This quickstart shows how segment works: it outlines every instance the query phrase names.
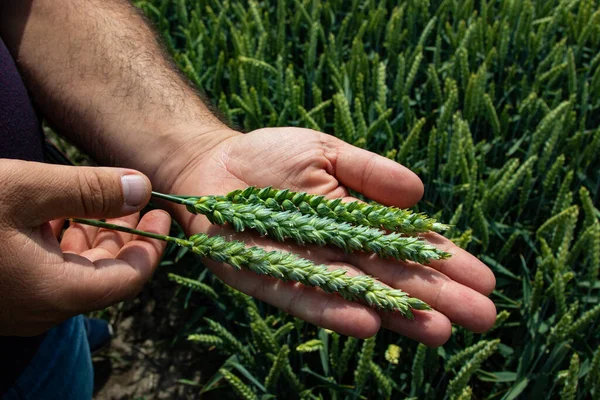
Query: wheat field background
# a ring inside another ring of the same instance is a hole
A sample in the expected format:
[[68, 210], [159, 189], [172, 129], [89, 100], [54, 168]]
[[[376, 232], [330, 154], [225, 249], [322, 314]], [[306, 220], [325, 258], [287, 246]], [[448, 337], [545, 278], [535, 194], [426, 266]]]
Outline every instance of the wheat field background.
[[484, 334], [473, 334], [456, 325], [449, 343], [433, 350], [386, 330], [365, 341], [340, 336], [296, 319], [223, 285], [191, 255], [170, 247], [156, 279], [175, 289], [157, 317], [177, 322], [164, 346], [175, 346], [184, 359], [202, 360], [201, 375], [185, 369], [169, 386], [186, 385], [186, 393], [208, 398], [405, 399], [600, 399], [600, 219], [598, 205], [600, 179], [600, 6], [596, 0], [509, 0], [505, 1], [411, 0], [294, 0], [252, 1], [230, 0], [156, 0], [135, 2], [157, 28], [180, 69], [230, 124], [247, 131], [268, 126], [300, 126], [319, 130], [402, 163], [417, 173], [426, 185], [426, 195], [417, 208], [453, 226], [445, 235], [477, 256], [495, 272], [498, 286], [491, 296], [499, 312], [495, 328]]

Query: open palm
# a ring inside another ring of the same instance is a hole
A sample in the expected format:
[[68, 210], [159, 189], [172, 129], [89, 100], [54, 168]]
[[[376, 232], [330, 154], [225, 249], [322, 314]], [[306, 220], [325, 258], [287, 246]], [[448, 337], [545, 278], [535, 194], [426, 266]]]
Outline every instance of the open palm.
[[[483, 263], [442, 236], [435, 234], [424, 235], [427, 241], [452, 254], [451, 259], [432, 262], [426, 266], [414, 263], [383, 259], [364, 253], [347, 254], [336, 248], [312, 246], [301, 247], [289, 242], [281, 243], [250, 233], [235, 233], [230, 228], [210, 225], [205, 217], [191, 215], [181, 206], [175, 213], [188, 233], [207, 232], [244, 240], [249, 244], [292, 252], [334, 268], [345, 268], [352, 274], [368, 274], [391, 286], [402, 290], [425, 301], [433, 307], [433, 311], [415, 311], [415, 320], [409, 320], [396, 313], [382, 312], [346, 300], [339, 296], [291, 282], [286, 283], [246, 271], [238, 271], [227, 265], [209, 263], [212, 270], [226, 283], [246, 293], [276, 306], [297, 317], [343, 334], [360, 337], [372, 336], [382, 326], [432, 346], [442, 345], [451, 335], [451, 321], [479, 333], [493, 326], [496, 313], [494, 305], [487, 297], [495, 287], [495, 277]], [[249, 186], [284, 188], [324, 195], [331, 198], [344, 197], [349, 201], [348, 188], [355, 190], [383, 204], [405, 208], [417, 204], [423, 193], [423, 185], [417, 176], [406, 168], [388, 159], [350, 145], [329, 135], [306, 129], [292, 128], [260, 129], [245, 135], [235, 135], [217, 145], [201, 157], [186, 163], [170, 189], [172, 193], [191, 195], [222, 194]]]

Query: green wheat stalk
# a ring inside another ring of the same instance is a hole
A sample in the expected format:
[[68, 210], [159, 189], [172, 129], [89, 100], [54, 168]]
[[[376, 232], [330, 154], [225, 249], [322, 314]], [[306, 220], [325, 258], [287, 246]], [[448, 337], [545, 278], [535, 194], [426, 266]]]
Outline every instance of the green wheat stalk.
[[219, 297], [217, 293], [209, 286], [196, 280], [177, 275], [169, 272], [168, 277], [169, 280], [174, 282], [179, 285], [187, 287], [192, 290], [199, 292], [214, 300], [215, 300]]
[[235, 375], [228, 370], [222, 368], [218, 371], [224, 378], [234, 389], [240, 398], [247, 400], [258, 400], [258, 398], [254, 392], [246, 385]]
[[224, 197], [235, 203], [244, 204], [248, 202], [253, 203], [260, 203], [274, 210], [289, 211], [294, 210], [306, 215], [316, 215], [331, 218], [341, 222], [380, 228], [407, 234], [411, 234], [431, 231], [440, 232], [447, 230], [448, 226], [428, 217], [424, 214], [393, 207], [388, 207], [378, 204], [367, 204], [359, 201], [347, 202], [342, 202], [342, 199], [328, 199], [324, 196], [292, 191], [275, 189], [271, 187], [261, 188], [249, 187], [242, 190], [235, 190]]
[[579, 357], [577, 353], [574, 353], [571, 359], [569, 368], [566, 377], [564, 381], [564, 386], [561, 392], [560, 398], [564, 400], [574, 400], [576, 396], [578, 384], [578, 375], [580, 367]]
[[354, 372], [354, 385], [355, 389], [359, 392], [362, 390], [368, 379], [370, 375], [370, 363], [372, 359], [376, 342], [376, 336], [373, 336], [363, 341], [363, 345], [359, 355], [357, 366]]
[[375, 279], [369, 276], [348, 276], [347, 271], [340, 269], [330, 271], [326, 265], [317, 265], [306, 259], [301, 258], [291, 253], [285, 253], [274, 251], [269, 251], [256, 247], [248, 247], [241, 241], [229, 241], [219, 236], [210, 237], [205, 234], [196, 234], [187, 239], [182, 239], [128, 228], [100, 221], [83, 219], [73, 219], [74, 222], [135, 234], [168, 242], [187, 248], [199, 256], [226, 263], [238, 269], [246, 268], [258, 274], [270, 276], [285, 281], [299, 282], [307, 286], [318, 287], [325, 291], [338, 294], [350, 301], [363, 301], [373, 307], [389, 311], [398, 311], [407, 318], [413, 319], [412, 309], [421, 310], [431, 309], [426, 303], [418, 299], [409, 297], [405, 292], [385, 286]]
[[447, 259], [450, 254], [440, 250], [417, 237], [409, 237], [394, 233], [387, 234], [382, 230], [365, 226], [357, 226], [344, 222], [339, 222], [334, 219], [317, 215], [307, 215], [295, 210], [282, 211], [267, 207], [259, 202], [236, 203], [223, 196], [181, 197], [166, 195], [154, 192], [154, 196], [185, 205], [190, 212], [205, 215], [211, 223], [222, 225], [229, 222], [237, 232], [252, 229], [280, 241], [290, 238], [302, 245], [309, 243], [321, 245], [331, 244], [341, 248], [348, 253], [362, 251], [374, 253], [383, 258], [392, 258], [404, 261], [411, 260], [420, 263], [427, 263], [431, 260]]
[[379, 365], [372, 361], [369, 362], [370, 372], [371, 376], [373, 377], [384, 399], [389, 399], [391, 396], [393, 388], [392, 379], [386, 375]]

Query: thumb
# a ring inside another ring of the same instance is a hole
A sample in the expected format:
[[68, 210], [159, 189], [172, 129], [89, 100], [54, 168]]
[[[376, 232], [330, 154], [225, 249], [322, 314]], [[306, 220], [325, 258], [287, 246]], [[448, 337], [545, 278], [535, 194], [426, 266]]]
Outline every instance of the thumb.
[[24, 223], [28, 226], [36, 226], [55, 219], [70, 217], [111, 218], [135, 213], [146, 205], [151, 196], [151, 183], [146, 176], [137, 171], [123, 168], [61, 166], [30, 162], [7, 160], [0, 160], [1, 179], [8, 183], [0, 201], [9, 204], [8, 208], [12, 217], [16, 217], [20, 223]]

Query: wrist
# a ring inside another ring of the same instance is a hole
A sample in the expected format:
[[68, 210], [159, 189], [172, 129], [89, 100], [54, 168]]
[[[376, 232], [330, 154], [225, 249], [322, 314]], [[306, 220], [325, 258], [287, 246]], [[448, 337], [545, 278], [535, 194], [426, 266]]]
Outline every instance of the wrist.
[[182, 130], [178, 130], [177, 134], [169, 135], [167, 140], [169, 143], [168, 147], [163, 150], [161, 156], [157, 158], [156, 165], [147, 173], [152, 183], [154, 190], [164, 193], [172, 193], [178, 185], [178, 182], [184, 180], [187, 174], [186, 171], [190, 171], [195, 166], [207, 159], [214, 150], [221, 146], [227, 141], [243, 134], [224, 125], [220, 125], [208, 130], [200, 131], [188, 127]]

